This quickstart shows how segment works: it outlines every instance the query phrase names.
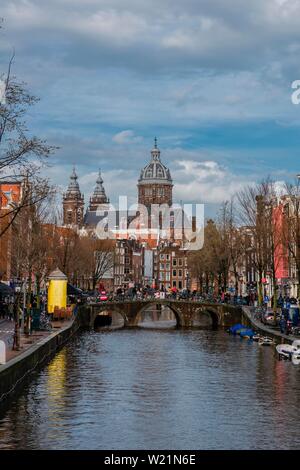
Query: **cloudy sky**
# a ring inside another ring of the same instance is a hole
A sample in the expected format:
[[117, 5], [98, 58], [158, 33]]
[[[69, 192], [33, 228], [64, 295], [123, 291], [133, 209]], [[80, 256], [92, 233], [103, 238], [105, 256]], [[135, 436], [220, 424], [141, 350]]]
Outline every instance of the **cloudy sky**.
[[157, 136], [163, 162], [169, 166], [175, 184], [174, 193], [176, 201], [208, 203], [213, 208], [244, 185], [270, 175], [280, 182], [300, 172], [300, 105], [291, 104], [292, 82], [300, 77], [300, 0], [292, 0], [146, 0], [13, 0], [1, 0], [0, 15], [5, 19], [0, 37], [0, 71], [5, 72], [13, 47], [16, 51], [14, 74], [27, 82], [29, 89], [42, 99], [31, 111], [28, 121], [32, 131], [60, 148], [52, 159], [52, 165], [46, 172], [62, 189], [67, 185], [71, 167], [75, 164], [86, 199], [93, 188], [98, 168], [102, 169], [106, 190], [113, 201], [119, 193], [126, 194], [133, 200], [136, 194], [136, 183], [141, 169], [149, 158], [154, 136]]

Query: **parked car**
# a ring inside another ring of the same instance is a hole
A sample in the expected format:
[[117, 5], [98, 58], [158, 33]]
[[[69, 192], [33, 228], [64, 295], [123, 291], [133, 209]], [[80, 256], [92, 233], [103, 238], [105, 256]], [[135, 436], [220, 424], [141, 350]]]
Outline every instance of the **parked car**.
[[274, 313], [272, 310], [268, 309], [267, 310], [262, 316], [262, 323], [266, 324], [264, 325], [269, 325], [276, 326], [277, 322], [277, 320], [275, 320]]

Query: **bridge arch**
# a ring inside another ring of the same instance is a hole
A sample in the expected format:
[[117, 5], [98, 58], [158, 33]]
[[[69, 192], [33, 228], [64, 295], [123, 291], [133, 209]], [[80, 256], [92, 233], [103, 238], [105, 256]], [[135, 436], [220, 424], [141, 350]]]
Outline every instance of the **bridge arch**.
[[[108, 306], [104, 304], [102, 306], [94, 310], [91, 320], [91, 326], [95, 329], [105, 326], [117, 326], [121, 328], [125, 326], [125, 317], [124, 312], [120, 309], [114, 306]], [[107, 317], [111, 317], [111, 320], [108, 320]]]
[[209, 315], [212, 323], [211, 325], [213, 329], [217, 329], [220, 323], [220, 319], [218, 309], [208, 306], [204, 306], [201, 310], [202, 314], [204, 314]]
[[158, 299], [154, 300], [152, 300], [148, 302], [139, 309], [136, 316], [136, 326], [138, 326], [138, 322], [140, 321], [142, 313], [148, 309], [149, 309], [149, 305], [150, 306], [156, 305], [155, 306], [159, 305], [162, 307], [168, 307], [173, 314], [175, 318], [176, 322], [176, 328], [180, 327], [182, 323], [180, 314], [172, 304], [173, 303], [166, 302], [162, 302]]

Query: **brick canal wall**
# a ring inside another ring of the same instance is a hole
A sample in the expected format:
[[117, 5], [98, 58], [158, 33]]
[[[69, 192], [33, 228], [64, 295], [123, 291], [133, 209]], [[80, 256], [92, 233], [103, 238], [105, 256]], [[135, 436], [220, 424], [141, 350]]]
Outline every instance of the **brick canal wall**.
[[77, 332], [81, 325], [80, 318], [78, 315], [71, 324], [53, 333], [34, 344], [27, 350], [17, 356], [4, 365], [0, 365], [0, 405], [2, 405], [12, 393], [17, 390], [24, 380], [35, 370], [44, 364], [55, 355], [58, 350]]

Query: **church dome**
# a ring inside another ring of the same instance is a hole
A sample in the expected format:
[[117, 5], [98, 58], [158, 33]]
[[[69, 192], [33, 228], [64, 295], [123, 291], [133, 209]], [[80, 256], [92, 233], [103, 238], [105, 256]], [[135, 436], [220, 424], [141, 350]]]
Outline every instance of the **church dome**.
[[139, 180], [139, 184], [143, 183], [156, 184], [156, 183], [163, 184], [172, 184], [172, 181], [170, 171], [160, 160], [160, 151], [157, 146], [157, 140], [155, 137], [155, 142], [154, 147], [151, 152], [151, 161], [142, 169]]

